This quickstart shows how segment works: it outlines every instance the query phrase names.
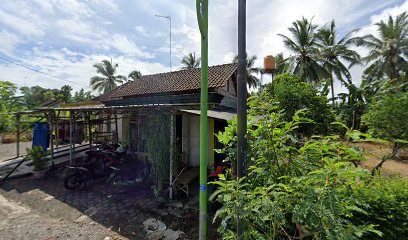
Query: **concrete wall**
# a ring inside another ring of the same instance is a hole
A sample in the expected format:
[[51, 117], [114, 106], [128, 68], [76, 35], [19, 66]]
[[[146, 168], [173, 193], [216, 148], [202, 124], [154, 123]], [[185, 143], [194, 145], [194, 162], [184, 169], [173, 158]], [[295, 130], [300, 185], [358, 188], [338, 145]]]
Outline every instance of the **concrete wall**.
[[[199, 116], [195, 115], [191, 115], [185, 114], [182, 118], [182, 150], [185, 154], [187, 160], [186, 164], [190, 166], [199, 166], [200, 160], [200, 136], [199, 132], [200, 124], [200, 120]], [[214, 120], [210, 118], [208, 120], [208, 130], [209, 128], [208, 135], [209, 140], [208, 149], [208, 162], [209, 166], [212, 166], [214, 161]]]

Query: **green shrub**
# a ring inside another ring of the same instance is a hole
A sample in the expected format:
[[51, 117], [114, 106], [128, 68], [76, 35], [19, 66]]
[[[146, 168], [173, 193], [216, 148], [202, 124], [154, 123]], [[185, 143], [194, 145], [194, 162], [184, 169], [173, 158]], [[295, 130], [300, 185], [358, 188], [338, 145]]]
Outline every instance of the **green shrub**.
[[27, 154], [27, 159], [32, 160], [34, 171], [39, 171], [45, 169], [48, 163], [48, 160], [50, 159], [45, 158], [48, 154], [49, 153], [40, 146], [35, 146], [31, 149], [27, 148], [26, 150]]
[[382, 99], [374, 103], [370, 104], [368, 113], [363, 116], [363, 122], [367, 124], [370, 130], [374, 136], [387, 140], [393, 141], [398, 140], [408, 140], [408, 92], [401, 92], [399, 93], [393, 93], [385, 95]]
[[384, 236], [380, 237], [375, 234], [366, 233], [363, 237], [365, 239], [401, 239], [408, 236], [408, 180], [403, 178], [387, 177], [376, 177], [371, 180], [358, 185], [358, 189], [356, 191], [356, 196], [361, 203], [360, 206], [365, 212], [355, 212], [351, 221], [357, 224], [361, 224], [368, 223], [376, 225], [376, 229], [382, 232]]
[[263, 96], [263, 100], [272, 99], [276, 102], [277, 110], [282, 110], [283, 114], [282, 116], [284, 121], [291, 121], [296, 111], [303, 109], [308, 109], [305, 113], [304, 117], [312, 120], [314, 122], [309, 122], [300, 124], [297, 132], [301, 133], [308, 136], [322, 134], [332, 133], [334, 130], [331, 123], [335, 121], [335, 115], [330, 106], [326, 96], [320, 96], [318, 90], [310, 84], [304, 82], [299, 78], [289, 74], [282, 74], [275, 78], [274, 83], [267, 84], [265, 87], [265, 92]]
[[[245, 228], [244, 239], [287, 239], [292, 236], [319, 239], [357, 239], [367, 232], [379, 233], [371, 223], [362, 223], [356, 224], [349, 220], [355, 211], [364, 211], [358, 206], [359, 202], [353, 191], [360, 180], [369, 176], [366, 170], [353, 167], [352, 162], [362, 160], [360, 152], [355, 148], [347, 146], [336, 136], [316, 137], [299, 147], [294, 132], [302, 121], [301, 112], [295, 113], [292, 121], [283, 123], [281, 113], [272, 111], [265, 111], [263, 116], [256, 118], [250, 117], [250, 121], [257, 125], [248, 124], [248, 163], [249, 167], [246, 178], [237, 180], [228, 180], [223, 177], [216, 183], [219, 187], [216, 193], [217, 200], [224, 205], [216, 214], [216, 219], [221, 217], [223, 225], [218, 229], [222, 234], [224, 239], [237, 239], [235, 225], [238, 214]], [[231, 125], [224, 133], [218, 134], [219, 140], [226, 145], [226, 151], [232, 151], [235, 140], [235, 125], [234, 120]]]

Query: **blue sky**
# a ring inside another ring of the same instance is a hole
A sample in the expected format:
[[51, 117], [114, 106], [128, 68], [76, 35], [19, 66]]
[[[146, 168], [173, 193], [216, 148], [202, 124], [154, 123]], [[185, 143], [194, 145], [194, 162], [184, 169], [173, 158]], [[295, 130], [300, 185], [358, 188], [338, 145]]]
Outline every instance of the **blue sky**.
[[[153, 16], [157, 14], [172, 16], [172, 53], [173, 70], [180, 68], [180, 60], [187, 52], [200, 52], [200, 38], [196, 20], [194, 0], [55, 0], [4, 0], [0, 6], [0, 62], [1, 80], [7, 80], [16, 83], [19, 87], [25, 85], [38, 85], [51, 88], [69, 84], [76, 90], [83, 87], [88, 90], [89, 80], [95, 73], [92, 65], [104, 59], [111, 59], [119, 64], [119, 74], [127, 75], [130, 71], [137, 69], [146, 74], [169, 71], [169, 47], [168, 20]], [[278, 33], [287, 34], [287, 29], [293, 21], [302, 17], [313, 18], [313, 22], [322, 25], [335, 18], [339, 32], [343, 34], [357, 28], [361, 29], [359, 34], [374, 33], [376, 28], [372, 24], [390, 15], [394, 15], [408, 10], [408, 1], [398, 0], [314, 0], [310, 1], [298, 0], [247, 0], [247, 50], [249, 54], [258, 56], [258, 65], [262, 67], [262, 58], [266, 55], [282, 52], [289, 54], [284, 48]], [[237, 51], [237, 0], [210, 0], [209, 41], [209, 56], [210, 66], [230, 62]], [[355, 82], [359, 82], [363, 67], [357, 67], [352, 70]], [[29, 70], [7, 61], [11, 61], [60, 78], [55, 78]]]

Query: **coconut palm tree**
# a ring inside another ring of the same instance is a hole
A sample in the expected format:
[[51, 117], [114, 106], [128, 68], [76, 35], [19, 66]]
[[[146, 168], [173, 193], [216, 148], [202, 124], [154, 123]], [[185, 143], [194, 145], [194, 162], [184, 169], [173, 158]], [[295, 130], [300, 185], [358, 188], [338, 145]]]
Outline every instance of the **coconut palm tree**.
[[367, 56], [362, 59], [366, 62], [371, 63], [364, 73], [368, 81], [370, 82], [376, 79], [381, 79], [385, 76], [392, 80], [399, 77], [401, 72], [408, 73], [408, 65], [406, 59], [408, 56], [408, 14], [405, 12], [394, 18], [390, 15], [387, 22], [383, 21], [376, 23], [378, 33], [378, 37], [370, 34], [360, 38], [358, 42], [358, 45], [366, 47], [370, 50]]
[[327, 78], [329, 74], [327, 72], [324, 68], [319, 65], [318, 58], [318, 50], [315, 43], [315, 35], [317, 26], [313, 24], [311, 20], [310, 21], [303, 17], [301, 20], [297, 20], [292, 23], [292, 27], [288, 28], [291, 34], [291, 38], [287, 36], [282, 34], [277, 34], [282, 37], [285, 47], [290, 50], [294, 54], [289, 58], [292, 66], [291, 73], [298, 75], [306, 82], [318, 82], [319, 80]]
[[[351, 82], [351, 75], [348, 69], [353, 65], [361, 63], [361, 58], [359, 54], [354, 50], [350, 49], [351, 45], [355, 45], [356, 39], [350, 36], [355, 32], [353, 31], [347, 34], [344, 37], [337, 41], [337, 34], [336, 27], [334, 19], [329, 25], [324, 26], [317, 31], [316, 38], [316, 44], [318, 47], [318, 56], [322, 66], [329, 74], [328, 82], [331, 87], [332, 103], [335, 108], [334, 77], [336, 77], [343, 85], [346, 81], [349, 85]], [[347, 68], [343, 63], [348, 63], [349, 65]]]
[[[261, 68], [254, 67], [257, 57], [255, 55], [248, 58], [247, 54], [246, 56], [246, 67], [247, 83], [249, 88], [255, 88], [260, 85], [260, 80], [256, 75], [260, 73], [261, 72]], [[234, 63], [238, 64], [239, 60], [239, 59], [238, 55], [236, 55], [233, 60], [233, 64]]]
[[290, 72], [290, 66], [289, 59], [284, 57], [283, 53], [279, 53], [275, 56], [276, 66], [276, 70], [275, 74], [277, 75]]
[[104, 93], [108, 92], [114, 89], [119, 85], [117, 84], [122, 84], [126, 79], [126, 77], [121, 75], [115, 75], [118, 65], [117, 63], [113, 65], [110, 61], [106, 60], [102, 60], [101, 63], [97, 63], [92, 66], [96, 68], [97, 75], [98, 74], [102, 75], [100, 76], [95, 76], [91, 78], [90, 83], [91, 86], [93, 90], [97, 90]]
[[141, 72], [137, 70], [135, 70], [131, 72], [128, 76], [128, 80], [130, 80], [134, 81], [138, 79], [142, 76]]
[[183, 65], [182, 69], [191, 69], [200, 67], [201, 58], [197, 58], [195, 54], [195, 52], [191, 53], [187, 54], [189, 55], [184, 56], [181, 62], [184, 66]]

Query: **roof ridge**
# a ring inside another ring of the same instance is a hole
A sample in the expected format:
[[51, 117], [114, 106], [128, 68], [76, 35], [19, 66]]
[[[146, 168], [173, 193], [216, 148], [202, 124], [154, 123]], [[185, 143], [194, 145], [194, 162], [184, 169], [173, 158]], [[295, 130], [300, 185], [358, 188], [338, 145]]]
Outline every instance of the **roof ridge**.
[[[181, 69], [176, 71], [166, 72], [154, 73], [140, 76], [142, 77], [140, 78], [151, 76], [158, 75], [171, 74], [175, 73], [188, 71], [195, 70], [201, 70], [201, 67], [197, 68], [187, 69]], [[208, 68], [219, 67], [227, 65], [239, 65], [236, 63], [223, 63], [225, 64], [221, 64], [208, 66]]]

